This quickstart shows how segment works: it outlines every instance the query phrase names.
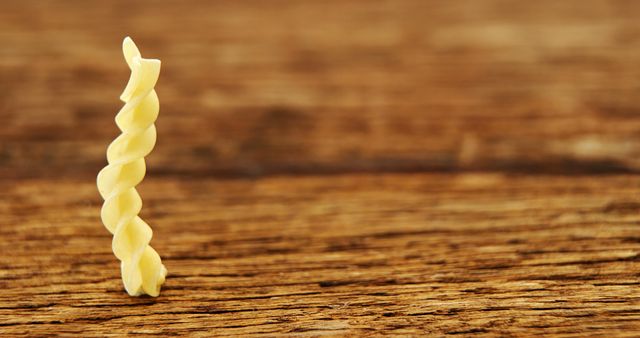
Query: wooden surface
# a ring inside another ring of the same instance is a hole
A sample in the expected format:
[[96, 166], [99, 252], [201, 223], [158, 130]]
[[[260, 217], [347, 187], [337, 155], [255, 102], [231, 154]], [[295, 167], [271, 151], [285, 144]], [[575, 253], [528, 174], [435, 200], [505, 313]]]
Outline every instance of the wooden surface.
[[132, 35], [145, 56], [162, 58], [163, 68], [157, 91], [161, 100], [161, 117], [158, 123], [159, 145], [148, 161], [156, 174], [241, 176], [265, 174], [458, 170], [498, 170], [524, 172], [636, 172], [640, 167], [640, 99], [640, 27], [637, 23], [640, 1], [549, 0], [535, 1], [380, 1], [335, 0], [323, 1], [170, 1], [162, 6], [126, 1], [2, 1], [0, 5], [0, 138], [0, 173], [9, 177], [91, 176], [104, 165], [104, 147], [118, 134], [111, 122], [121, 103], [117, 99], [129, 76], [119, 47], [124, 35]]
[[[640, 332], [640, 114], [640, 3], [635, 1], [474, 1], [367, 1], [345, 0], [313, 1], [2, 1], [0, 10], [0, 336], [29, 335], [121, 336], [125, 334], [219, 336], [390, 336], [496, 335], [505, 336], [637, 336]], [[122, 289], [117, 261], [110, 252], [110, 237], [99, 221], [100, 198], [93, 181], [105, 161], [106, 145], [118, 134], [113, 119], [121, 104], [117, 99], [129, 75], [119, 50], [123, 36], [132, 35], [145, 56], [163, 59], [163, 69], [157, 89], [161, 103], [157, 147], [148, 158], [148, 177], [139, 188], [145, 203], [141, 215], [154, 227], [154, 244], [170, 272], [160, 298], [130, 298]]]
[[606, 332], [635, 335], [640, 320], [638, 211], [640, 181], [636, 176], [566, 178], [549, 176], [511, 177], [498, 174], [391, 174], [265, 178], [258, 180], [186, 180], [148, 179], [141, 188], [146, 204], [142, 214], [155, 228], [154, 247], [161, 253], [170, 274], [159, 298], [131, 298], [124, 292], [118, 275], [119, 267], [110, 250], [110, 238], [100, 226], [97, 212], [100, 202], [92, 182], [25, 180], [18, 185], [3, 183], [2, 195], [9, 200], [6, 211], [8, 226], [1, 227], [1, 257], [0, 332], [4, 334], [56, 332], [88, 336], [106, 333], [195, 334], [210, 336], [264, 334], [277, 335], [403, 335], [492, 333], [497, 334], [602, 334]]

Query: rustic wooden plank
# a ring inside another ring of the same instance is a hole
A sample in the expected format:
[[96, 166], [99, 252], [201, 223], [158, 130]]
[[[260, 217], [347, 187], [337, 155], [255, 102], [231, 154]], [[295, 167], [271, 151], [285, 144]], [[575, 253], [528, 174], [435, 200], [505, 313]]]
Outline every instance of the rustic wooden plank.
[[[25, 1], [0, 1], [0, 243], [0, 336], [41, 335], [121, 336], [128, 333], [207, 336], [296, 335], [484, 335], [635, 336], [639, 329], [638, 177], [610, 174], [639, 171], [638, 94], [640, 29], [637, 24], [640, 3], [632, 1], [579, 0], [519, 2], [493, 0], [448, 2], [408, 0], [251, 1]], [[110, 251], [110, 237], [98, 220], [100, 201], [92, 179], [104, 163], [105, 147], [117, 134], [112, 118], [120, 106], [116, 99], [128, 76], [117, 47], [124, 35], [133, 35], [146, 56], [162, 58], [164, 67], [158, 89], [162, 104], [158, 146], [148, 159], [150, 172], [141, 189], [145, 202], [143, 215], [155, 229], [154, 243], [171, 273], [160, 298], [129, 298], [121, 288], [117, 262]], [[495, 171], [482, 174], [427, 174], [422, 171]], [[546, 175], [572, 173], [608, 175]], [[507, 175], [526, 172], [537, 176]]]
[[0, 2], [0, 176], [6, 177], [89, 177], [104, 165], [104, 147], [117, 134], [112, 119], [119, 107], [118, 96], [129, 75], [118, 51], [122, 36], [133, 35], [147, 56], [161, 58], [164, 63], [158, 90], [162, 102], [158, 147], [149, 161], [156, 173], [190, 175], [250, 175], [296, 173], [385, 172], [437, 170], [495, 170], [525, 172], [619, 172], [638, 171], [640, 154], [639, 90], [640, 28], [637, 24], [640, 3], [633, 1], [582, 0], [518, 2], [488, 1], [272, 1], [183, 1], [153, 2], [19, 1]]
[[110, 252], [110, 236], [98, 220], [100, 200], [93, 182], [77, 179], [0, 181], [0, 335], [79, 334], [86, 337], [134, 333], [207, 336], [296, 335], [308, 336], [331, 335], [489, 335], [633, 336], [640, 328], [640, 298], [638, 294], [640, 259], [638, 178], [634, 176], [514, 176], [502, 174], [355, 174], [351, 175], [284, 177], [228, 180], [149, 178], [140, 187], [145, 203], [142, 214], [156, 230], [152, 243], [162, 255], [170, 274], [160, 298], [130, 298], [122, 289], [117, 261]]

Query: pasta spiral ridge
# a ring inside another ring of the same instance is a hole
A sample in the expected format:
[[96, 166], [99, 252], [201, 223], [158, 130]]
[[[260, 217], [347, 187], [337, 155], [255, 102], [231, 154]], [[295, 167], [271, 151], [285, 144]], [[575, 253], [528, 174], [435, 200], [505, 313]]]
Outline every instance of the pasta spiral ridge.
[[149, 244], [152, 237], [152, 228], [138, 216], [142, 206], [142, 199], [135, 188], [145, 176], [146, 168], [144, 157], [154, 148], [156, 140], [156, 129], [154, 124], [159, 112], [159, 101], [154, 88], [159, 76], [161, 60], [142, 58], [138, 49], [133, 41], [128, 37], [123, 40], [123, 54], [132, 74], [120, 98], [125, 103], [116, 116], [115, 121], [121, 133], [109, 146], [107, 150], [108, 165], [101, 170], [97, 177], [97, 187], [104, 201], [101, 211], [102, 222], [113, 236], [112, 247], [114, 254], [121, 262], [122, 281], [129, 295], [135, 296], [146, 294], [154, 297], [159, 295], [161, 285], [164, 283], [167, 272], [158, 254]]

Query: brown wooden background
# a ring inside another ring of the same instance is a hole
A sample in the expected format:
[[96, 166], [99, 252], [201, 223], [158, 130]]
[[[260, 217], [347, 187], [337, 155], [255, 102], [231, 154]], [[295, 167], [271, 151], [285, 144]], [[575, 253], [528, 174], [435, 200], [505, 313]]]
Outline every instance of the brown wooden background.
[[[640, 133], [640, 1], [548, 1], [374, 1], [34, 1], [2, 0], [0, 10], [0, 334], [122, 335], [126, 333], [216, 335], [505, 335], [638, 335], [640, 316], [640, 216]], [[157, 88], [161, 103], [157, 147], [148, 158], [148, 177], [140, 187], [145, 203], [142, 213], [155, 230], [154, 244], [171, 273], [160, 298], [129, 298], [121, 289], [117, 260], [111, 255], [109, 234], [99, 222], [100, 201], [93, 180], [105, 161], [106, 146], [118, 134], [113, 119], [121, 104], [117, 99], [129, 76], [119, 46], [124, 36], [132, 36], [146, 57], [160, 58], [164, 65]]]

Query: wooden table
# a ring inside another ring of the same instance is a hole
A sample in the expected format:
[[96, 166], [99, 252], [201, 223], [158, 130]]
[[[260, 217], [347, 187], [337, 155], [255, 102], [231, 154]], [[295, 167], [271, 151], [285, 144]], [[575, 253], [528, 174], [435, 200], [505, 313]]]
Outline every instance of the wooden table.
[[[217, 336], [389, 336], [497, 335], [504, 336], [637, 336], [640, 331], [640, 65], [640, 3], [632, 1], [375, 1], [137, 1], [13, 1], [0, 2], [0, 336], [28, 335], [121, 336], [127, 334]], [[111, 236], [99, 221], [100, 198], [95, 188], [95, 175], [105, 164], [105, 146], [118, 134], [113, 119], [121, 104], [117, 99], [129, 75], [119, 47], [123, 36], [132, 35], [145, 56], [163, 59], [163, 69], [157, 89], [161, 102], [158, 145], [148, 159], [148, 177], [139, 187], [145, 203], [141, 215], [154, 228], [153, 244], [170, 272], [159, 298], [126, 296], [120, 280], [119, 263], [110, 251]]]

